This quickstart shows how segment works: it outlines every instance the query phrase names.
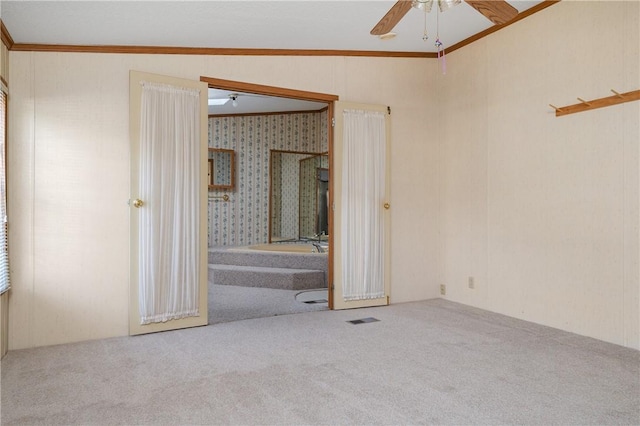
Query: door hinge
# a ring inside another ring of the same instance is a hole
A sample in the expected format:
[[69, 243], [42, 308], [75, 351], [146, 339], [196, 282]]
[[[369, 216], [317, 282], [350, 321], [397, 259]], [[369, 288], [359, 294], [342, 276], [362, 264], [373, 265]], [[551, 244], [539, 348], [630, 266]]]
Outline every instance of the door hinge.
[[331, 291], [334, 291], [335, 289], [335, 287], [333, 283], [332, 282], [330, 289], [331, 287]]
[[335, 122], [335, 117], [332, 117], [331, 122], [332, 127], [335, 127], [336, 121]]
[[391, 115], [391, 110], [390, 106], [387, 106], [387, 111], [388, 115]]

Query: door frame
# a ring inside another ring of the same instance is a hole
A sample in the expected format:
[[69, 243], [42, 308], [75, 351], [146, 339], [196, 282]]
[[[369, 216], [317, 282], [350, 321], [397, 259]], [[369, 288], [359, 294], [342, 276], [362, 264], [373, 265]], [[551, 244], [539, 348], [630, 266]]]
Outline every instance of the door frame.
[[[329, 253], [333, 253], [333, 208], [333, 181], [332, 174], [334, 169], [333, 158], [333, 129], [332, 125], [334, 116], [334, 102], [340, 100], [337, 95], [315, 92], [297, 90], [280, 87], [263, 85], [251, 83], [201, 76], [199, 81], [207, 83], [210, 88], [272, 96], [318, 102], [326, 102], [328, 105], [328, 117], [327, 122], [329, 169], [329, 229]], [[333, 284], [333, 260], [331, 254], [328, 257], [328, 309], [334, 309]]]

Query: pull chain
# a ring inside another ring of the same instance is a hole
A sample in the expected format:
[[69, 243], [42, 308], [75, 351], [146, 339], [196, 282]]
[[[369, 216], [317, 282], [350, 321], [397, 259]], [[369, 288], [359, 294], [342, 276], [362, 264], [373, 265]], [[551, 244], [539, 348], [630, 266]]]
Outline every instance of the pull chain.
[[445, 52], [443, 48], [443, 43], [440, 41], [439, 36], [439, 8], [440, 10], [439, 6], [436, 11], [437, 25], [437, 29], [435, 45], [437, 49], [438, 55], [438, 59], [441, 63], [442, 69], [442, 75], [446, 74], [446, 65]]
[[422, 36], [423, 41], [427, 41], [429, 37], [427, 31], [427, 14], [428, 12], [425, 6], [424, 11], [424, 27], [423, 38]]

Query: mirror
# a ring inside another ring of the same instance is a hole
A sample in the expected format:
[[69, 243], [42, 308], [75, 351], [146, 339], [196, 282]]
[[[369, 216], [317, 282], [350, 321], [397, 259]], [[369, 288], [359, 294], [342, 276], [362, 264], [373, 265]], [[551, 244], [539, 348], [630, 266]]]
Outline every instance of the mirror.
[[208, 151], [208, 165], [209, 189], [234, 189], [235, 181], [235, 156], [234, 150], [227, 149], [209, 148]]
[[324, 153], [305, 153], [285, 151], [271, 150], [270, 161], [270, 221], [269, 238], [270, 242], [310, 239], [328, 240], [328, 202], [329, 180], [329, 166], [328, 155]]
[[328, 155], [317, 155], [300, 160], [299, 201], [299, 233], [302, 238], [315, 238], [318, 236], [328, 236], [328, 192], [329, 188]]

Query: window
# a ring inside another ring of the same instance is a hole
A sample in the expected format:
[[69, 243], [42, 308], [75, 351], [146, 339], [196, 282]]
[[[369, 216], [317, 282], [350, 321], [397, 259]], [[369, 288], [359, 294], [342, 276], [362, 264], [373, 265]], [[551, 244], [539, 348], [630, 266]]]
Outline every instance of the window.
[[6, 138], [7, 96], [3, 86], [0, 95], [0, 222], [2, 226], [0, 228], [0, 294], [5, 292], [10, 288], [9, 273], [8, 238], [7, 204], [6, 177]]

